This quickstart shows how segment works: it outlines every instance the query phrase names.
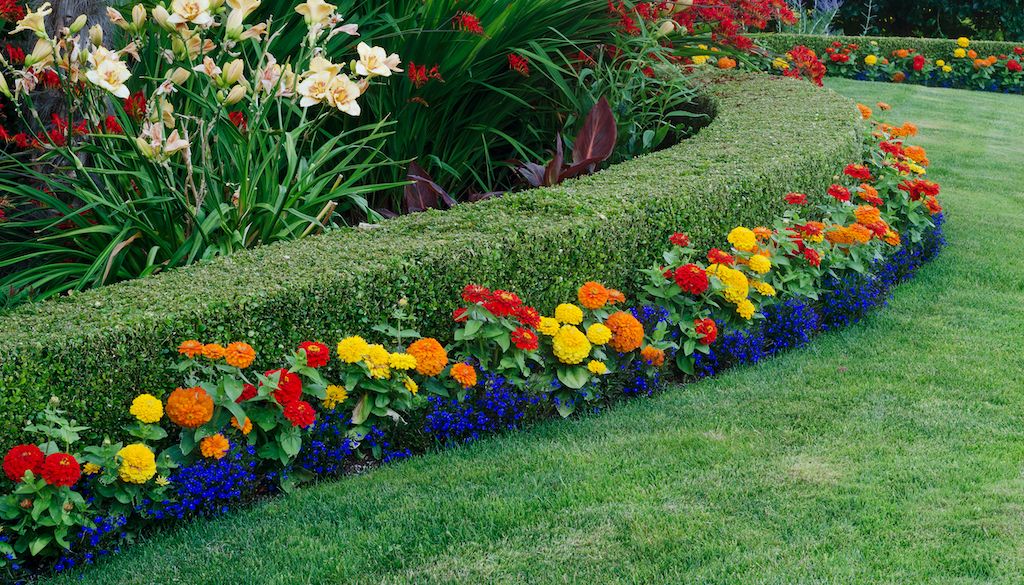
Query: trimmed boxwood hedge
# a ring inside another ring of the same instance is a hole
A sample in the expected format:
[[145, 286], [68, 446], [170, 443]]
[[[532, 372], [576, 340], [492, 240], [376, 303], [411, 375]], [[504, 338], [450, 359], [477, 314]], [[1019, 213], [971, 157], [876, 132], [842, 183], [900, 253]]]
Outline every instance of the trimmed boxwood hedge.
[[170, 272], [19, 308], [0, 320], [0, 449], [21, 439], [23, 422], [54, 394], [79, 421], [103, 432], [116, 432], [126, 418], [128, 402], [140, 391], [163, 395], [181, 381], [167, 368], [177, 360], [173, 347], [186, 338], [220, 342], [247, 340], [258, 350], [257, 368], [279, 367], [283, 354], [304, 339], [336, 340], [354, 332], [369, 333], [370, 326], [385, 319], [398, 298], [408, 297], [421, 333], [449, 337], [451, 313], [463, 284], [473, 282], [515, 290], [543, 311], [574, 295], [577, 285], [592, 278], [633, 293], [636, 269], [657, 263], [670, 232], [686, 230], [698, 246], [721, 244], [731, 226], [761, 224], [781, 212], [781, 195], [788, 190], [822, 190], [860, 150], [859, 116], [848, 99], [805, 82], [758, 74], [736, 74], [715, 78], [707, 94], [716, 119], [695, 136], [676, 146], [555, 187], [527, 191], [442, 212], [426, 212], [390, 220], [373, 229], [342, 230], [297, 242], [272, 245]]
[[[949, 39], [898, 37], [844, 36], [807, 35], [776, 33], [765, 33], [757, 36], [757, 43], [775, 52], [784, 53], [798, 45], [803, 45], [813, 50], [822, 59], [826, 50], [835, 40], [846, 44], [854, 43], [864, 46], [873, 41], [879, 45], [881, 55], [889, 56], [897, 49], [915, 49], [929, 59], [949, 59], [957, 46], [956, 39]], [[982, 58], [991, 55], [1011, 54], [1015, 46], [1024, 46], [1024, 43], [977, 40], [971, 40], [969, 48], [974, 49]]]

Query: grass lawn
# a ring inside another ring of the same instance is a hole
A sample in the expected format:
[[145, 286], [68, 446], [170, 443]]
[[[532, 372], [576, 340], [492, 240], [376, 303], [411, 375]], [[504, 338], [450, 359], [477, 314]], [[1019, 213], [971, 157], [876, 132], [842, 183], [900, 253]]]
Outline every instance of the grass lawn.
[[836, 80], [830, 86], [869, 105], [881, 99], [894, 106], [888, 121], [917, 123], [943, 193], [950, 247], [911, 282], [900, 287], [892, 304], [858, 325], [817, 339], [809, 348], [613, 409], [601, 416], [543, 424], [531, 430], [391, 465], [364, 475], [327, 483], [212, 522], [198, 522], [153, 538], [79, 576], [73, 574], [55, 582], [102, 584], [155, 583], [614, 583], [1020, 583], [1024, 572], [1024, 377], [1020, 350], [1024, 340], [1024, 97]]

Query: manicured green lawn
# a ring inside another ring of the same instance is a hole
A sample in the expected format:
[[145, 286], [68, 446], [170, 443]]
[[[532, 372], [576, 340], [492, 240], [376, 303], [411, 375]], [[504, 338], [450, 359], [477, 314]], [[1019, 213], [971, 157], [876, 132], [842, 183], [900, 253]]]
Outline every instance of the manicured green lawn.
[[1024, 573], [1024, 377], [1020, 350], [1024, 340], [1024, 97], [854, 82], [833, 82], [831, 86], [870, 105], [882, 99], [895, 107], [888, 120], [916, 122], [943, 190], [950, 247], [913, 281], [899, 288], [891, 305], [855, 327], [817, 339], [810, 347], [694, 385], [676, 388], [652, 399], [635, 400], [601, 416], [546, 424], [525, 432], [388, 466], [366, 475], [323, 484], [214, 522], [197, 522], [134, 547], [84, 575], [88, 584], [163, 583], [595, 583], [941, 583], [1020, 582]]

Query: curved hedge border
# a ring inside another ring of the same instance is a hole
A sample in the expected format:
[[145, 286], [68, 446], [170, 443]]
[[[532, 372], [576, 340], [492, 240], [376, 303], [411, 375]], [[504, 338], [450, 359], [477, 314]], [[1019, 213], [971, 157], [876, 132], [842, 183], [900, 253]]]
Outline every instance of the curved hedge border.
[[676, 229], [687, 231], [697, 247], [717, 244], [733, 225], [755, 225], [777, 215], [784, 204], [777, 194], [786, 190], [821, 191], [860, 149], [858, 114], [848, 99], [803, 82], [760, 75], [735, 75], [715, 79], [707, 94], [718, 116], [695, 137], [667, 150], [626, 162], [609, 170], [555, 187], [516, 193], [497, 200], [393, 219], [374, 229], [345, 230], [298, 242], [274, 245], [163, 274], [20, 308], [0, 320], [0, 449], [19, 441], [25, 417], [41, 409], [52, 394], [61, 397], [63, 408], [99, 432], [119, 428], [129, 400], [141, 391], [162, 395], [178, 383], [167, 367], [176, 361], [170, 348], [185, 338], [247, 339], [261, 355], [274, 356], [308, 338], [334, 339], [378, 321], [402, 295], [421, 311], [415, 324], [424, 335], [448, 332], [450, 311], [464, 282], [499, 283], [548, 307], [573, 294], [577, 283], [598, 278], [628, 292], [636, 269], [656, 263], [665, 238]]
[[[835, 40], [846, 44], [853, 43], [864, 45], [873, 41], [877, 43], [882, 55], [891, 55], [893, 51], [900, 49], [914, 49], [929, 59], [949, 59], [952, 52], [956, 47], [956, 39], [918, 38], [908, 37], [836, 36], [791, 34], [783, 33], [768, 33], [756, 35], [758, 44], [775, 52], [785, 53], [797, 45], [803, 45], [813, 50], [821, 58], [825, 51]], [[1023, 43], [977, 40], [971, 39], [970, 48], [985, 56], [989, 55], [1010, 54], [1014, 48]]]

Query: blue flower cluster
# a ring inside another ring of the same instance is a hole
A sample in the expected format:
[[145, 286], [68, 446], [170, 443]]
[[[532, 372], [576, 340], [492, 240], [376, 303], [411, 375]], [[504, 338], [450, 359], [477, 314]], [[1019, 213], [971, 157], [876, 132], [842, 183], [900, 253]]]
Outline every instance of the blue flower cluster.
[[93, 519], [94, 528], [81, 527], [78, 533], [78, 545], [73, 545], [72, 550], [80, 548], [85, 552], [65, 554], [58, 558], [52, 569], [56, 572], [61, 572], [82, 564], [92, 564], [98, 559], [111, 554], [120, 553], [121, 545], [127, 541], [128, 536], [123, 529], [127, 522], [127, 518], [121, 515], [107, 517], [103, 516], [98, 516]]
[[258, 473], [255, 450], [252, 446], [234, 447], [221, 459], [201, 459], [179, 469], [168, 477], [174, 490], [173, 498], [159, 502], [144, 501], [140, 513], [158, 520], [169, 519], [183, 519], [197, 515], [207, 517], [225, 513], [234, 505], [253, 498], [258, 494], [266, 492], [266, 486], [271, 485], [274, 478]]
[[821, 317], [817, 310], [810, 304], [800, 299], [790, 299], [771, 306], [764, 311], [765, 318], [761, 326], [765, 340], [767, 354], [773, 354], [805, 345], [821, 327]]
[[517, 390], [502, 376], [484, 373], [482, 380], [483, 394], [460, 403], [457, 399], [450, 399], [434, 396], [428, 397], [431, 410], [426, 416], [425, 431], [443, 444], [468, 442], [478, 439], [481, 435], [490, 434], [516, 428], [524, 418], [528, 406], [539, 403], [539, 397], [529, 395]]
[[333, 410], [320, 413], [310, 432], [308, 443], [304, 445], [296, 461], [296, 465], [319, 475], [333, 475], [341, 472], [345, 461], [351, 456], [354, 450], [353, 442], [346, 436], [351, 418], [341, 410]]

